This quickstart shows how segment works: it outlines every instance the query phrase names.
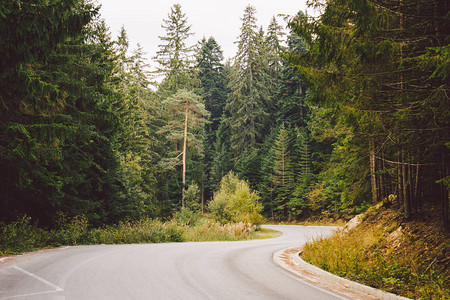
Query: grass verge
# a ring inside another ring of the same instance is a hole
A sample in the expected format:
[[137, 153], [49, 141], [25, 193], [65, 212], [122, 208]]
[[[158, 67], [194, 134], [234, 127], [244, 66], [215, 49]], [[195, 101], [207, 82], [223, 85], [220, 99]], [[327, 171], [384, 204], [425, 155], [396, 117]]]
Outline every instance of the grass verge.
[[392, 210], [382, 208], [366, 215], [363, 222], [351, 230], [339, 232], [329, 238], [324, 238], [313, 241], [305, 245], [302, 256], [304, 260], [334, 274], [377, 288], [414, 299], [450, 299], [448, 266], [449, 262], [448, 251], [450, 247], [450, 237], [428, 221], [403, 222], [401, 216]]
[[262, 228], [259, 230], [255, 231], [250, 235], [250, 239], [266, 239], [275, 238], [281, 236], [282, 234], [281, 232], [271, 229], [266, 228]]
[[242, 222], [238, 223], [222, 224], [209, 218], [207, 215], [193, 214], [189, 212], [182, 212], [174, 216], [172, 220], [165, 222], [149, 219], [143, 219], [138, 221], [122, 222], [115, 225], [105, 226], [101, 228], [90, 228], [87, 219], [81, 216], [65, 220], [57, 229], [45, 230], [32, 223], [29, 217], [24, 216], [9, 224], [0, 224], [0, 256], [18, 254], [28, 251], [59, 246], [74, 245], [113, 244], [150, 243], [197, 241], [232, 241], [271, 238], [282, 234], [273, 230], [261, 228], [251, 224]]

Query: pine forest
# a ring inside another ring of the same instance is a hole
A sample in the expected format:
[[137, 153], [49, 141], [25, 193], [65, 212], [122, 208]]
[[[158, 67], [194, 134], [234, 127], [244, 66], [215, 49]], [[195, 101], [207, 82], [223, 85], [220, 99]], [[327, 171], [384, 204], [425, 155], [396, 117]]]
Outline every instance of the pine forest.
[[[315, 217], [347, 220], [378, 203], [388, 203], [407, 220], [415, 220], [428, 211], [434, 211], [442, 227], [449, 232], [450, 161], [449, 42], [450, 26], [447, 1], [311, 0], [309, 4], [321, 10], [320, 16], [312, 17], [301, 11], [282, 18], [275, 15], [267, 29], [258, 24], [257, 7], [247, 6], [241, 15], [240, 35], [236, 37], [237, 53], [225, 61], [221, 47], [214, 37], [206, 37], [193, 44], [189, 43], [192, 32], [189, 16], [175, 3], [160, 24], [166, 33], [155, 41], [159, 50], [150, 62], [145, 57], [145, 48], [131, 46], [125, 27], [115, 38], [99, 15], [99, 7], [88, 0], [0, 1], [0, 221], [4, 226], [25, 216], [41, 228], [56, 229], [62, 218], [88, 223], [91, 228], [147, 219], [169, 220], [175, 215], [199, 212], [216, 214], [223, 221], [275, 222], [300, 221]], [[237, 200], [229, 205], [227, 196]]]

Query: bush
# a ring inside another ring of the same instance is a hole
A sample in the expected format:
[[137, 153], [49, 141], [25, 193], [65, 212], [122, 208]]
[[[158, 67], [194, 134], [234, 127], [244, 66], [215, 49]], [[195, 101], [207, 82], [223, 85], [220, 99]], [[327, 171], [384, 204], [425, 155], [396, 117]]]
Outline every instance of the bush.
[[115, 226], [109, 226], [105, 228], [91, 230], [90, 235], [90, 241], [93, 243], [116, 244], [145, 243], [179, 242], [182, 241], [183, 228], [172, 221], [173, 222], [162, 223], [161, 221], [148, 219], [142, 219], [144, 220], [133, 222], [123, 222]]
[[193, 183], [188, 186], [188, 187], [185, 193], [185, 202], [186, 208], [190, 209], [191, 211], [196, 212], [200, 211], [202, 209], [200, 201], [200, 197], [201, 193], [198, 184], [194, 183]]
[[219, 190], [214, 195], [213, 200], [209, 203], [208, 208], [218, 222], [225, 223], [233, 222], [236, 223], [243, 222], [258, 225], [262, 224], [263, 218], [261, 214], [262, 206], [259, 202], [260, 198], [256, 192], [252, 191], [248, 183], [243, 180], [241, 180], [231, 172], [222, 178]]
[[190, 209], [186, 207], [182, 209], [178, 212], [177, 212], [173, 215], [173, 219], [178, 225], [187, 226], [194, 226], [196, 223], [199, 217], [198, 213], [195, 213]]
[[234, 241], [238, 240], [249, 239], [251, 234], [256, 231], [256, 226], [246, 223], [242, 222], [238, 223], [231, 223], [223, 225], [218, 222], [212, 220], [206, 219], [200, 220], [196, 226], [192, 227], [187, 227], [183, 234], [184, 240], [189, 241]]
[[[58, 214], [57, 221], [58, 227], [50, 231], [43, 230], [31, 223], [31, 217], [24, 216], [9, 224], [0, 223], [0, 255], [16, 254], [41, 248], [54, 246], [88, 244], [119, 244], [142, 243], [157, 243], [191, 241], [231, 241], [249, 239], [258, 228], [249, 222], [257, 218], [251, 216], [252, 211], [247, 208], [241, 216], [236, 214], [237, 207], [231, 205], [226, 211], [232, 212], [233, 219], [240, 218], [244, 220], [236, 223], [222, 224], [198, 213], [193, 212], [186, 208], [175, 214], [172, 220], [164, 223], [160, 221], [146, 218], [138, 221], [130, 222], [121, 222], [116, 225], [106, 226], [102, 228], [90, 228], [87, 219], [83, 216], [68, 217], [62, 213]], [[238, 202], [248, 195], [247, 191], [235, 199], [234, 205], [241, 203], [245, 208], [249, 203]], [[254, 196], [249, 198], [255, 200]]]
[[31, 218], [25, 215], [20, 217], [15, 221], [9, 224], [0, 223], [0, 256], [3, 255], [19, 253], [44, 247], [50, 238], [49, 233], [31, 224]]

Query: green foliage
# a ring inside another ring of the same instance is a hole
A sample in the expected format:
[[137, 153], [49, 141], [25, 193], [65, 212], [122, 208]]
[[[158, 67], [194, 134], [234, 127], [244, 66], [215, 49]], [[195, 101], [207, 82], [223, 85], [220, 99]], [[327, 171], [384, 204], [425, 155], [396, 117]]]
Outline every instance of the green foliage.
[[185, 193], [185, 204], [186, 208], [195, 212], [200, 211], [202, 210], [201, 203], [201, 191], [198, 185], [194, 182], [188, 186], [188, 187]]
[[192, 226], [196, 225], [197, 222], [200, 216], [199, 216], [198, 212], [193, 212], [190, 208], [186, 207], [182, 207], [181, 210], [175, 213], [172, 218], [178, 225], [185, 226]]
[[[2, 70], [1, 79], [13, 72], [17, 71], [16, 66], [22, 63], [33, 63], [43, 58], [68, 36], [81, 31], [82, 29], [99, 10], [92, 5], [82, 1], [75, 0], [63, 1], [62, 0], [50, 2], [43, 0], [33, 0], [28, 2], [7, 1], [0, 4], [0, 47], [2, 50], [2, 59], [0, 63], [0, 70]], [[2, 82], [6, 88], [6, 82]]]
[[31, 218], [25, 215], [8, 224], [0, 223], [0, 256], [28, 251], [44, 247], [50, 238], [49, 233], [36, 227], [36, 226], [31, 223]]
[[235, 166], [249, 153], [259, 149], [264, 131], [268, 125], [269, 121], [268, 106], [270, 102], [270, 93], [268, 89], [270, 85], [270, 78], [268, 74], [268, 63], [266, 59], [266, 48], [264, 45], [264, 39], [263, 32], [257, 30], [256, 19], [256, 12], [255, 8], [251, 6], [246, 6], [242, 20], [241, 33], [237, 42], [238, 46], [238, 50], [232, 70], [229, 85], [230, 92], [229, 96], [229, 100], [226, 106], [227, 115], [227, 124], [231, 131], [230, 141]]
[[292, 195], [294, 187], [294, 169], [292, 164], [293, 162], [291, 148], [292, 150], [292, 142], [288, 131], [283, 124], [279, 131], [276, 139], [272, 147], [273, 155], [273, 165], [269, 179], [272, 184], [272, 189], [275, 205], [275, 210], [277, 215], [290, 216], [299, 208], [292, 205]]
[[[220, 177], [215, 175], [218, 171], [214, 169], [227, 161], [222, 161], [222, 154], [215, 152], [215, 146], [223, 112], [227, 99], [228, 69], [222, 64], [223, 56], [222, 50], [213, 37], [207, 39], [202, 39], [199, 44], [199, 49], [197, 55], [198, 78], [200, 82], [201, 90], [200, 95], [203, 99], [206, 109], [209, 113], [209, 119], [205, 126], [204, 154], [205, 174], [204, 173], [205, 180], [203, 184], [205, 190], [204, 194], [207, 199], [209, 199], [213, 189], [213, 185], [218, 183], [223, 175], [230, 171], [227, 169]], [[220, 152], [228, 154], [229, 150], [221, 149], [223, 145], [216, 145]], [[223, 160], [228, 160], [225, 156]]]
[[440, 78], [443, 82], [448, 79], [450, 71], [450, 45], [447, 45], [439, 47], [426, 47], [426, 54], [420, 56], [412, 59], [418, 62], [420, 69], [427, 71], [432, 71], [430, 78]]
[[[333, 145], [334, 151], [329, 162], [318, 178], [325, 181], [324, 190], [335, 209], [365, 209], [372, 190], [372, 201], [377, 202], [391, 194], [397, 194], [407, 218], [418, 213], [421, 203], [432, 198], [448, 199], [447, 192], [434, 186], [426, 186], [425, 182], [433, 182], [448, 175], [448, 169], [442, 166], [448, 164], [448, 159], [443, 146], [448, 140], [448, 97], [441, 92], [448, 89], [448, 83], [444, 83], [448, 67], [448, 39], [440, 33], [448, 28], [445, 22], [447, 11], [445, 1], [426, 2], [420, 1], [404, 1], [399, 5], [391, 3], [375, 4], [369, 1], [338, 0], [322, 3], [313, 0], [311, 4], [323, 7], [323, 13], [317, 20], [298, 15], [289, 23], [292, 30], [306, 42], [308, 51], [291, 51], [287, 59], [307, 83], [311, 95], [309, 102], [327, 109], [335, 122], [316, 130], [334, 132], [338, 141]], [[444, 225], [449, 228], [447, 209], [449, 200], [442, 200]], [[412, 171], [410, 165], [418, 162], [422, 169]], [[418, 11], [423, 21], [418, 21]], [[401, 165], [408, 166], [399, 171]], [[434, 169], [431, 165], [441, 166]]]
[[[36, 16], [35, 25], [27, 24], [31, 28], [35, 28], [54, 41], [48, 41], [44, 38], [35, 42], [40, 45], [30, 44], [30, 51], [11, 67], [12, 72], [2, 72], [3, 84], [1, 95], [4, 105], [1, 114], [0, 130], [2, 133], [0, 141], [2, 152], [1, 191], [9, 191], [1, 194], [0, 204], [1, 210], [7, 212], [1, 216], [7, 220], [13, 218], [12, 214], [22, 212], [41, 219], [43, 223], [49, 223], [52, 215], [58, 210], [65, 210], [73, 214], [86, 213], [92, 219], [97, 218], [100, 209], [99, 194], [95, 195], [98, 190], [108, 190], [109, 183], [103, 175], [108, 166], [111, 153], [108, 140], [117, 125], [106, 100], [105, 77], [111, 68], [110, 62], [105, 59], [108, 49], [103, 47], [100, 42], [101, 24], [94, 24], [82, 31], [96, 10], [91, 6], [79, 1], [49, 4], [25, 4], [24, 10], [14, 9], [15, 16], [8, 17], [8, 22], [2, 23], [2, 28], [29, 9], [39, 11], [26, 17]], [[10, 35], [1, 35], [11, 37], [16, 34], [20, 34], [21, 28], [14, 25]], [[38, 26], [40, 21], [53, 19], [57, 24]], [[69, 19], [73, 18], [73, 27], [67, 28], [71, 23], [57, 19], [63, 16]], [[42, 43], [47, 43], [44, 53], [33, 46], [42, 47]], [[40, 32], [36, 32], [31, 41], [40, 36]], [[36, 17], [42, 14], [42, 20]], [[23, 27], [27, 22], [20, 22]], [[50, 27], [53, 31], [46, 32]], [[84, 42], [89, 40], [93, 43]]]
[[187, 39], [193, 34], [190, 29], [192, 25], [188, 25], [187, 16], [183, 13], [179, 4], [173, 4], [167, 18], [163, 20], [164, 24], [161, 26], [166, 30], [166, 35], [160, 37], [162, 44], [160, 44], [155, 59], [159, 66], [156, 72], [158, 75], [163, 77], [163, 81], [159, 86], [159, 92], [164, 98], [181, 89], [193, 89], [198, 83], [191, 67], [194, 59], [193, 54], [193, 47], [186, 45]]
[[0, 256], [21, 253], [42, 248], [66, 245], [111, 244], [150, 243], [178, 242], [187, 241], [231, 241], [244, 240], [252, 238], [266, 238], [275, 236], [270, 232], [261, 233], [255, 225], [243, 222], [224, 224], [213, 221], [207, 216], [194, 213], [185, 207], [169, 221], [163, 222], [146, 218], [136, 221], [121, 222], [116, 225], [104, 226], [100, 228], [91, 228], [85, 216], [68, 217], [62, 213], [58, 213], [57, 223], [58, 227], [50, 231], [39, 228], [36, 224], [32, 224], [30, 217], [24, 216], [8, 224], [0, 223]]
[[224, 176], [232, 169], [231, 154], [230, 129], [227, 125], [225, 121], [222, 120], [216, 132], [216, 139], [214, 145], [213, 159], [212, 164], [211, 171], [212, 183], [214, 188], [218, 185], [223, 176]]
[[242, 222], [238, 223], [234, 223], [222, 224], [207, 219], [203, 219], [197, 225], [186, 230], [183, 235], [184, 239], [188, 241], [233, 241], [247, 239], [252, 238], [257, 229], [256, 226], [251, 224]]
[[175, 242], [181, 242], [183, 229], [179, 227], [173, 222], [161, 223], [163, 222], [147, 219], [134, 222], [123, 222], [115, 226], [110, 226], [103, 229], [95, 229], [90, 232], [91, 238], [90, 243], [119, 244], [142, 243], [152, 243]]
[[231, 172], [222, 178], [219, 189], [214, 195], [213, 200], [209, 202], [208, 207], [209, 211], [213, 214], [216, 219], [222, 223], [235, 222], [243, 222], [260, 225], [263, 219], [261, 215], [262, 207], [259, 201], [259, 197], [256, 192], [252, 191], [248, 183], [243, 180], [241, 180]]
[[[265, 33], [257, 24], [256, 9], [250, 5], [245, 8], [235, 58], [224, 64], [222, 49], [213, 37], [201, 40], [197, 49], [187, 44], [193, 32], [179, 4], [173, 5], [162, 25], [164, 31], [155, 59], [159, 84], [152, 82], [142, 46], [132, 50], [125, 29], [113, 41], [104, 21], [97, 19], [98, 8], [89, 1], [33, 0], [27, 2], [5, 1], [0, 4], [0, 46], [3, 58], [0, 62], [0, 221], [10, 222], [6, 230], [22, 232], [30, 225], [25, 220], [12, 222], [25, 213], [55, 231], [17, 249], [34, 247], [49, 238], [56, 244], [76, 244], [92, 242], [88, 225], [121, 224], [108, 229], [111, 240], [132, 241], [133, 226], [141, 229], [151, 226], [134, 223], [151, 217], [170, 218], [175, 212], [172, 229], [196, 223], [200, 200], [209, 201], [222, 180], [210, 208], [221, 222], [240, 221], [259, 223], [261, 212], [276, 219], [301, 219], [313, 214], [344, 215], [364, 211], [370, 203], [395, 193], [407, 217], [419, 213], [423, 203], [440, 198], [444, 221], [448, 229], [448, 156], [449, 124], [448, 93], [449, 51], [446, 19], [447, 5], [444, 0], [377, 4], [364, 0], [309, 1], [312, 6], [321, 6], [323, 14], [314, 19], [300, 12], [289, 21], [290, 32], [285, 45], [283, 27], [273, 18]], [[224, 180], [240, 182], [232, 191], [222, 187]], [[187, 210], [179, 210], [180, 198], [186, 200]], [[149, 231], [140, 238], [151, 241], [153, 234]], [[61, 211], [67, 221], [59, 221], [55, 217]], [[95, 239], [104, 239], [99, 228]], [[153, 240], [165, 240], [165, 232]], [[246, 181], [239, 181], [230, 170]]]

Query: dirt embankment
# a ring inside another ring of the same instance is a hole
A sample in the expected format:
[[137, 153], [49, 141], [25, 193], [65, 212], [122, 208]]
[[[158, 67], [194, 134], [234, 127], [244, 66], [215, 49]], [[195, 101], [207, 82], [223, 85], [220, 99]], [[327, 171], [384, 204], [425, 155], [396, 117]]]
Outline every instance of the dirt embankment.
[[410, 298], [431, 299], [450, 299], [450, 235], [443, 231], [439, 210], [431, 206], [423, 209], [413, 220], [405, 220], [400, 209], [389, 203], [385, 203], [373, 207], [365, 213], [354, 218], [336, 235], [328, 239], [319, 240], [306, 245], [302, 256], [307, 261], [319, 267], [337, 275]]

